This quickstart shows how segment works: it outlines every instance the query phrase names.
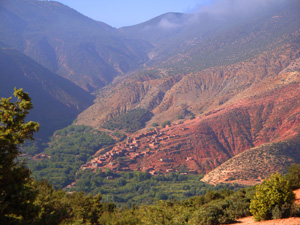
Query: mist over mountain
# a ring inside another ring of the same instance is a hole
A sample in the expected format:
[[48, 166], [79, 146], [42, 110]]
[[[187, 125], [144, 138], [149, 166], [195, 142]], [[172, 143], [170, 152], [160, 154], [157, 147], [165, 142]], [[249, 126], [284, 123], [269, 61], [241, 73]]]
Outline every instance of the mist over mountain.
[[[149, 54], [152, 60], [148, 62], [149, 67], [157, 64], [164, 65], [163, 69], [173, 73], [175, 68], [183, 73], [199, 70], [222, 64], [234, 63], [239, 60], [243, 60], [267, 49], [270, 44], [278, 42], [286, 35], [296, 30], [299, 25], [299, 4], [295, 1], [268, 0], [264, 1], [230, 1], [223, 0], [216, 1], [211, 5], [206, 7], [202, 6], [197, 13], [188, 15], [184, 14], [172, 13], [165, 14], [151, 20], [135, 26], [120, 28], [120, 32], [129, 37], [137, 37], [141, 39], [146, 40], [156, 46]], [[164, 27], [162, 24], [169, 25]]]
[[159, 16], [140, 24], [132, 26], [119, 28], [119, 31], [124, 35], [133, 38], [143, 39], [150, 42], [154, 44], [162, 42], [169, 38], [172, 38], [178, 34], [181, 33], [185, 26], [187, 26], [190, 22], [189, 20], [193, 18], [194, 16], [186, 14], [178, 13], [171, 13], [171, 12]]

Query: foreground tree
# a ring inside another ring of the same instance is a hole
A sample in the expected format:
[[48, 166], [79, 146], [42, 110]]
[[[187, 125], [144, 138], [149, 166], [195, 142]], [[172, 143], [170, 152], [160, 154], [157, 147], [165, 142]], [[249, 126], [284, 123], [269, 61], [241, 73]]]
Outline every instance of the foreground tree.
[[300, 188], [300, 164], [293, 164], [292, 166], [288, 168], [288, 172], [285, 176], [285, 178], [289, 181], [291, 189], [295, 190], [299, 188]]
[[61, 190], [55, 190], [53, 186], [46, 179], [41, 181], [34, 181], [34, 186], [38, 193], [35, 200], [34, 204], [38, 209], [38, 214], [32, 224], [52, 225], [65, 224], [99, 224], [98, 221], [101, 216], [103, 212], [103, 206], [101, 202], [101, 198], [100, 194], [94, 196], [90, 195], [86, 195], [82, 192], [67, 193]]
[[295, 200], [295, 195], [290, 188], [289, 182], [282, 177], [279, 173], [277, 173], [272, 175], [261, 184], [256, 187], [256, 194], [250, 204], [250, 211], [253, 215], [255, 220], [258, 221], [269, 219], [273, 219], [282, 218], [290, 216], [291, 207]]
[[16, 159], [21, 153], [18, 147], [27, 140], [33, 140], [33, 134], [39, 130], [39, 124], [35, 122], [25, 122], [25, 119], [29, 112], [33, 107], [31, 100], [28, 94], [21, 89], [15, 89], [14, 94], [16, 101], [12, 103], [12, 97], [8, 98], [1, 98], [0, 103], [0, 224], [16, 224], [20, 222], [23, 224], [30, 223], [34, 218], [37, 211], [33, 204], [36, 194], [31, 184], [30, 171], [25, 167], [24, 162], [17, 162]]

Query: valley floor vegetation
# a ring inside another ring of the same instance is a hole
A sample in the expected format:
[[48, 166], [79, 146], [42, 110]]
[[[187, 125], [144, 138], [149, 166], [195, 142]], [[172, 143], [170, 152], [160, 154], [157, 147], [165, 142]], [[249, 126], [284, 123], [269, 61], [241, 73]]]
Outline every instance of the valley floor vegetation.
[[[89, 158], [97, 152], [100, 149], [111, 145], [115, 143], [114, 139], [104, 133], [87, 126], [75, 126], [71, 125], [63, 129], [56, 131], [50, 139], [49, 145], [43, 152], [46, 156], [45, 158], [37, 160], [32, 160], [28, 159], [28, 167], [31, 169], [33, 177], [38, 180], [45, 179], [49, 180], [53, 184], [55, 188], [62, 188], [73, 182], [76, 173], [80, 168], [80, 166], [87, 162]], [[28, 148], [25, 148], [26, 153], [28, 154], [26, 158], [29, 156], [33, 156]]]
[[93, 194], [101, 193], [104, 202], [114, 202], [119, 207], [130, 207], [133, 205], [152, 204], [160, 200], [183, 200], [195, 196], [203, 195], [208, 191], [217, 191], [225, 188], [232, 191], [240, 189], [241, 187], [237, 185], [224, 184], [215, 186], [200, 181], [203, 175], [186, 175], [178, 173], [161, 174], [153, 176], [146, 172], [137, 171], [131, 172], [124, 172], [116, 173], [110, 170], [103, 171], [99, 170], [95, 172], [88, 170], [83, 171], [78, 171], [75, 177], [76, 183], [67, 191], [82, 191]]
[[[31, 98], [21, 89], [15, 89], [16, 102], [11, 102], [12, 98], [1, 98], [0, 103], [0, 211], [0, 224], [44, 224], [120, 224], [147, 224], [151, 225], [168, 224], [172, 225], [181, 224], [193, 224], [212, 225], [232, 223], [237, 219], [252, 214], [256, 220], [280, 218], [300, 215], [300, 208], [294, 204], [295, 196], [291, 190], [300, 188], [300, 165], [293, 165], [286, 175], [275, 174], [256, 187], [250, 187], [232, 191], [228, 185], [226, 189], [221, 186], [214, 187], [199, 183], [199, 177], [182, 176], [181, 174], [171, 173], [167, 176], [161, 175], [151, 177], [146, 173], [138, 172], [114, 174], [110, 171], [98, 171], [94, 173], [88, 170], [76, 175], [80, 181], [75, 185], [73, 190], [68, 192], [55, 187], [46, 180], [38, 181], [30, 176], [30, 172], [25, 163], [15, 160], [21, 155], [20, 146], [27, 140], [33, 140], [33, 135], [39, 128], [39, 124], [31, 121], [25, 122], [26, 117], [32, 107]], [[74, 151], [85, 147], [79, 144], [89, 140], [88, 136], [81, 140], [75, 134], [74, 141]], [[100, 140], [95, 142], [95, 147], [102, 144], [109, 145], [113, 141], [99, 132]], [[80, 158], [84, 161], [94, 150], [87, 148]], [[74, 128], [69, 127], [71, 134], [78, 129], [84, 134], [87, 128], [83, 127]], [[135, 199], [131, 196], [126, 196], [127, 192], [134, 192], [135, 197], [142, 196], [143, 200]], [[64, 130], [56, 133], [56, 138], [65, 137]], [[107, 182], [108, 175], [116, 179]], [[154, 196], [154, 202], [146, 199]], [[93, 193], [87, 195], [82, 190]], [[183, 196], [179, 193], [188, 193]], [[106, 200], [101, 196], [107, 196]], [[91, 189], [94, 184], [95, 190]], [[197, 196], [190, 197], [189, 194]], [[120, 204], [127, 202], [131, 204]], [[66, 142], [66, 146], [71, 144]], [[181, 190], [176, 187], [181, 186]], [[118, 194], [123, 192], [123, 196]]]

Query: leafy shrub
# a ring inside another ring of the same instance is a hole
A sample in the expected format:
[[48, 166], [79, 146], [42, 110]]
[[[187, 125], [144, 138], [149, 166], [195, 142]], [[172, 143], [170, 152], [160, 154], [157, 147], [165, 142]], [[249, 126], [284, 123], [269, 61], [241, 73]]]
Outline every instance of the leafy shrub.
[[157, 192], [159, 193], [156, 193], [155, 198], [158, 200], [167, 200], [168, 199], [168, 195], [165, 194], [161, 192]]
[[295, 199], [295, 195], [290, 188], [289, 182], [282, 177], [279, 173], [277, 173], [272, 175], [261, 184], [256, 187], [256, 194], [251, 201], [250, 206], [250, 211], [253, 215], [255, 220], [258, 221], [267, 219], [271, 219], [273, 217], [278, 218], [286, 217], [290, 215], [290, 210], [293, 203]]
[[206, 206], [199, 208], [201, 209], [195, 212], [194, 217], [192, 217], [191, 224], [212, 225], [219, 225], [220, 223], [220, 221], [224, 215], [224, 210], [222, 210], [222, 208], [215, 205], [204, 205]]
[[34, 203], [38, 210], [39, 208], [39, 213], [32, 224], [77, 224], [78, 221], [82, 222], [79, 224], [97, 224], [98, 219], [100, 218], [103, 212], [108, 210], [101, 204], [101, 197], [98, 193], [97, 196], [87, 195], [83, 192], [76, 192], [69, 194], [61, 190], [56, 191], [52, 185], [45, 180], [33, 183], [33, 187], [35, 188], [37, 194]]
[[184, 119], [184, 116], [180, 115], [178, 115], [177, 118], [180, 119]]
[[164, 128], [168, 125], [172, 124], [171, 123], [170, 121], [166, 121], [164, 122], [160, 125]]
[[300, 164], [293, 164], [292, 166], [288, 168], [288, 172], [285, 176], [285, 178], [289, 181], [290, 185], [290, 187], [294, 190], [300, 188]]
[[212, 191], [208, 190], [205, 195], [205, 198], [207, 202], [218, 199], [222, 197], [223, 196], [219, 195], [221, 194], [215, 191]]

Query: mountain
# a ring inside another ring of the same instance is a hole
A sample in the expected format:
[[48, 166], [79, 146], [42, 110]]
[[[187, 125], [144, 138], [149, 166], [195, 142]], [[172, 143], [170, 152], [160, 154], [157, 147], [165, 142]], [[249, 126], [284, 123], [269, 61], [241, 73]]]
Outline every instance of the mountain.
[[122, 27], [119, 29], [120, 33], [128, 37], [132, 38], [145, 40], [157, 46], [161, 43], [167, 42], [175, 37], [184, 30], [184, 26], [189, 24], [193, 17], [192, 15], [179, 13], [174, 13], [170, 12], [159, 16], [152, 19], [143, 23], [131, 26], [126, 27]]
[[[194, 15], [168, 13], [134, 26], [115, 29], [103, 23], [94, 21], [57, 2], [30, 0], [5, 0], [0, 2], [0, 58], [0, 68], [6, 76], [1, 76], [1, 90], [3, 96], [10, 96], [14, 86], [24, 87], [32, 97], [35, 108], [31, 116], [33, 120], [41, 122], [44, 137], [70, 123], [77, 117], [73, 125], [86, 125], [107, 133], [121, 141], [98, 150], [96, 146], [90, 152], [95, 157], [80, 168], [109, 168], [116, 172], [136, 170], [165, 173], [176, 171], [191, 173], [207, 173], [214, 170], [205, 181], [215, 183], [244, 177], [246, 172], [254, 179], [260, 180], [273, 171], [286, 171], [286, 167], [293, 162], [300, 162], [297, 144], [299, 140], [300, 88], [300, 2], [296, 0], [281, 1], [269, 0], [267, 4], [233, 1], [233, 8], [227, 9], [219, 5], [205, 8]], [[73, 181], [79, 164], [93, 157], [85, 153], [68, 178], [68, 182]], [[44, 152], [32, 158], [47, 164], [50, 155]], [[221, 168], [230, 172], [219, 178], [220, 169], [213, 170], [228, 160]], [[62, 132], [65, 139], [69, 137], [67, 129], [56, 134], [52, 139], [60, 138]], [[133, 117], [136, 124], [129, 126], [128, 119]], [[94, 92], [96, 96], [94, 103], [88, 92]], [[54, 170], [50, 170], [48, 176], [57, 177]], [[83, 139], [79, 131], [76, 135], [80, 143]], [[63, 174], [71, 171], [59, 166]], [[74, 152], [71, 146], [61, 151]], [[134, 133], [129, 132], [144, 126], [146, 127]], [[53, 167], [37, 165], [36, 169]], [[245, 161], [246, 167], [241, 167], [240, 160]], [[130, 137], [125, 141], [125, 135]], [[82, 149], [76, 149], [77, 154]]]
[[[171, 126], [147, 135], [146, 131], [141, 134], [134, 134], [130, 136], [139, 140], [134, 153], [122, 143], [117, 144], [110, 154], [114, 155], [124, 153], [123, 149], [129, 152], [127, 156], [129, 160], [135, 159], [134, 162], [122, 164], [125, 169], [135, 170], [139, 168], [143, 170], [152, 170], [165, 173], [171, 169], [178, 170], [182, 167], [201, 173], [206, 173], [230, 159], [234, 156], [249, 149], [255, 157], [268, 142], [272, 147], [272, 151], [268, 151], [267, 158], [275, 158], [269, 164], [265, 161], [265, 166], [273, 165], [268, 171], [262, 170], [265, 174], [261, 179], [276, 171], [285, 172], [287, 166], [294, 162], [299, 162], [300, 153], [296, 144], [292, 149], [288, 144], [283, 146], [277, 142], [288, 142], [293, 139], [299, 140], [300, 122], [298, 118], [300, 107], [299, 97], [300, 61], [299, 55], [300, 51], [299, 42], [296, 49], [284, 49], [284, 55], [274, 55], [274, 59], [283, 58], [290, 53], [294, 53], [297, 58], [291, 58], [287, 62], [277, 61], [278, 65], [283, 66], [284, 70], [278, 70], [277, 75], [271, 73], [276, 70], [274, 62], [270, 61], [270, 66], [266, 67], [265, 61], [260, 64], [255, 60], [247, 62], [249, 67], [244, 63], [244, 72], [248, 70], [255, 75], [254, 79], [262, 79], [252, 85], [246, 85], [239, 81], [244, 78], [248, 80], [247, 74], [243, 73], [233, 77], [226, 77], [224, 72], [224, 78], [242, 86], [234, 88], [240, 92], [227, 102], [220, 104], [220, 100], [216, 98], [216, 105], [211, 106], [212, 110], [206, 110], [195, 118], [178, 121], [174, 120]], [[121, 169], [119, 164], [113, 164], [115, 158], [108, 158], [106, 162], [101, 161], [102, 165], [100, 168]], [[252, 164], [257, 165], [259, 157], [252, 162], [250, 156], [248, 161], [243, 160], [246, 164], [238, 164], [250, 168]], [[268, 71], [273, 75], [263, 77], [258, 71]], [[149, 125], [155, 121], [158, 117], [154, 116]], [[179, 101], [175, 98], [171, 103], [175, 104]], [[223, 79], [219, 82], [229, 85]], [[233, 162], [240, 162], [240, 157]], [[285, 154], [285, 163], [282, 161]], [[287, 149], [287, 154], [282, 150]], [[133, 158], [135, 153], [138, 157]], [[177, 87], [177, 92], [181, 93]], [[234, 91], [229, 89], [229, 93]], [[252, 172], [258, 170], [254, 168]], [[257, 67], [256, 71], [253, 65]], [[222, 166], [218, 171], [222, 170]]]
[[36, 61], [53, 72], [58, 74], [88, 91], [93, 91], [110, 83], [116, 76], [137, 68], [148, 60], [147, 51], [153, 47], [145, 41], [131, 40], [123, 37], [118, 34], [117, 30], [103, 23], [95, 21], [60, 3], [51, 1], [23, 0], [5, 0], [0, 2], [0, 41], [9, 47], [17, 49]]
[[299, 25], [299, 1], [269, 1], [269, 4], [263, 4], [259, 5], [250, 3], [247, 10], [236, 3], [232, 5], [230, 9], [208, 9], [193, 15], [189, 15], [174, 13], [165, 14], [144, 23], [134, 26], [122, 28], [119, 30], [129, 37], [135, 36], [148, 41], [156, 47], [149, 54], [151, 61], [147, 62], [149, 66], [160, 64], [159, 67], [169, 74], [188, 73], [205, 69], [214, 66], [231, 64], [254, 56], [266, 50], [282, 40], [287, 35], [298, 29]]
[[76, 118], [77, 114], [92, 104], [93, 98], [90, 94], [68, 80], [65, 79], [47, 69], [17, 50], [5, 48], [1, 48], [0, 51], [0, 69], [1, 73], [0, 80], [0, 95], [3, 97], [7, 97], [12, 96], [14, 87], [23, 88], [26, 93], [27, 91], [32, 99], [34, 107], [30, 114], [28, 119], [42, 123], [38, 137], [42, 138], [46, 138], [52, 135], [55, 130], [60, 129], [68, 125]]
[[[173, 120], [180, 114], [184, 114], [190, 111], [197, 115], [204, 111], [208, 110], [223, 104], [249, 87], [261, 81], [266, 77], [277, 74], [297, 58], [300, 18], [298, 11], [300, 7], [299, 2], [291, 1], [291, 5], [272, 13], [264, 20], [259, 22], [255, 33], [249, 39], [249, 24], [239, 27], [239, 41], [244, 42], [244, 47], [240, 46], [235, 50], [235, 46], [239, 45], [237, 39], [226, 38], [227, 46], [234, 46], [230, 49], [210, 40], [194, 46], [192, 55], [188, 53], [172, 56], [167, 64], [164, 60], [160, 65], [149, 67], [145, 70], [130, 74], [125, 79], [117, 79], [110, 85], [99, 90], [96, 103], [79, 116], [78, 121], [87, 125], [98, 126], [108, 119], [119, 115], [131, 109], [138, 107], [153, 111], [155, 115], [154, 120], [160, 123], [166, 120]], [[220, 54], [219, 59], [235, 61], [232, 57], [232, 53], [240, 57], [238, 62], [225, 64], [210, 57], [208, 52], [200, 49], [204, 47], [213, 54]], [[263, 46], [257, 53], [254, 49], [245, 59], [242, 55], [248, 54], [247, 47]], [[211, 67], [204, 70], [197, 68], [207, 60], [211, 63]], [[275, 38], [266, 40], [268, 44], [264, 45], [261, 40], [265, 38], [266, 34]], [[233, 30], [231, 28], [222, 32], [223, 38]], [[277, 37], [278, 33], [283, 34]], [[218, 63], [221, 65], [212, 66]], [[287, 29], [286, 24], [290, 24]], [[172, 64], [173, 60], [177, 62]], [[175, 60], [174, 58], [182, 57]]]
[[[78, 116], [77, 124], [89, 125], [99, 129], [108, 119], [124, 114], [132, 109], [141, 108], [151, 111], [154, 115], [147, 125], [145, 129], [135, 134], [127, 134], [133, 137], [140, 137], [141, 132], [144, 136], [135, 152], [136, 156], [133, 161], [133, 156], [128, 148], [127, 160], [119, 164], [107, 155], [105, 163], [100, 168], [132, 170], [153, 170], [167, 173], [170, 169], [179, 170], [179, 166], [184, 166], [190, 170], [202, 173], [207, 173], [239, 153], [264, 144], [290, 140], [299, 134], [299, 121], [297, 117], [299, 109], [300, 34], [299, 29], [300, 17], [299, 13], [300, 6], [299, 1], [288, 1], [273, 8], [247, 23], [243, 20], [234, 25], [226, 27], [208, 35], [207, 39], [200, 39], [192, 43], [188, 42], [184, 45], [179, 45], [173, 52], [181, 51], [181, 54], [161, 55], [166, 59], [157, 64], [152, 64], [145, 70], [138, 71], [116, 80], [108, 86], [99, 90], [94, 104]], [[160, 129], [158, 134], [163, 136], [152, 140], [145, 139], [145, 134], [152, 124], [161, 124], [167, 120], [172, 121], [171, 127]], [[112, 150], [110, 155], [119, 154], [124, 146], [119, 142], [118, 147]], [[178, 119], [186, 120], [183, 124]], [[154, 145], [149, 149], [150, 143]]]

